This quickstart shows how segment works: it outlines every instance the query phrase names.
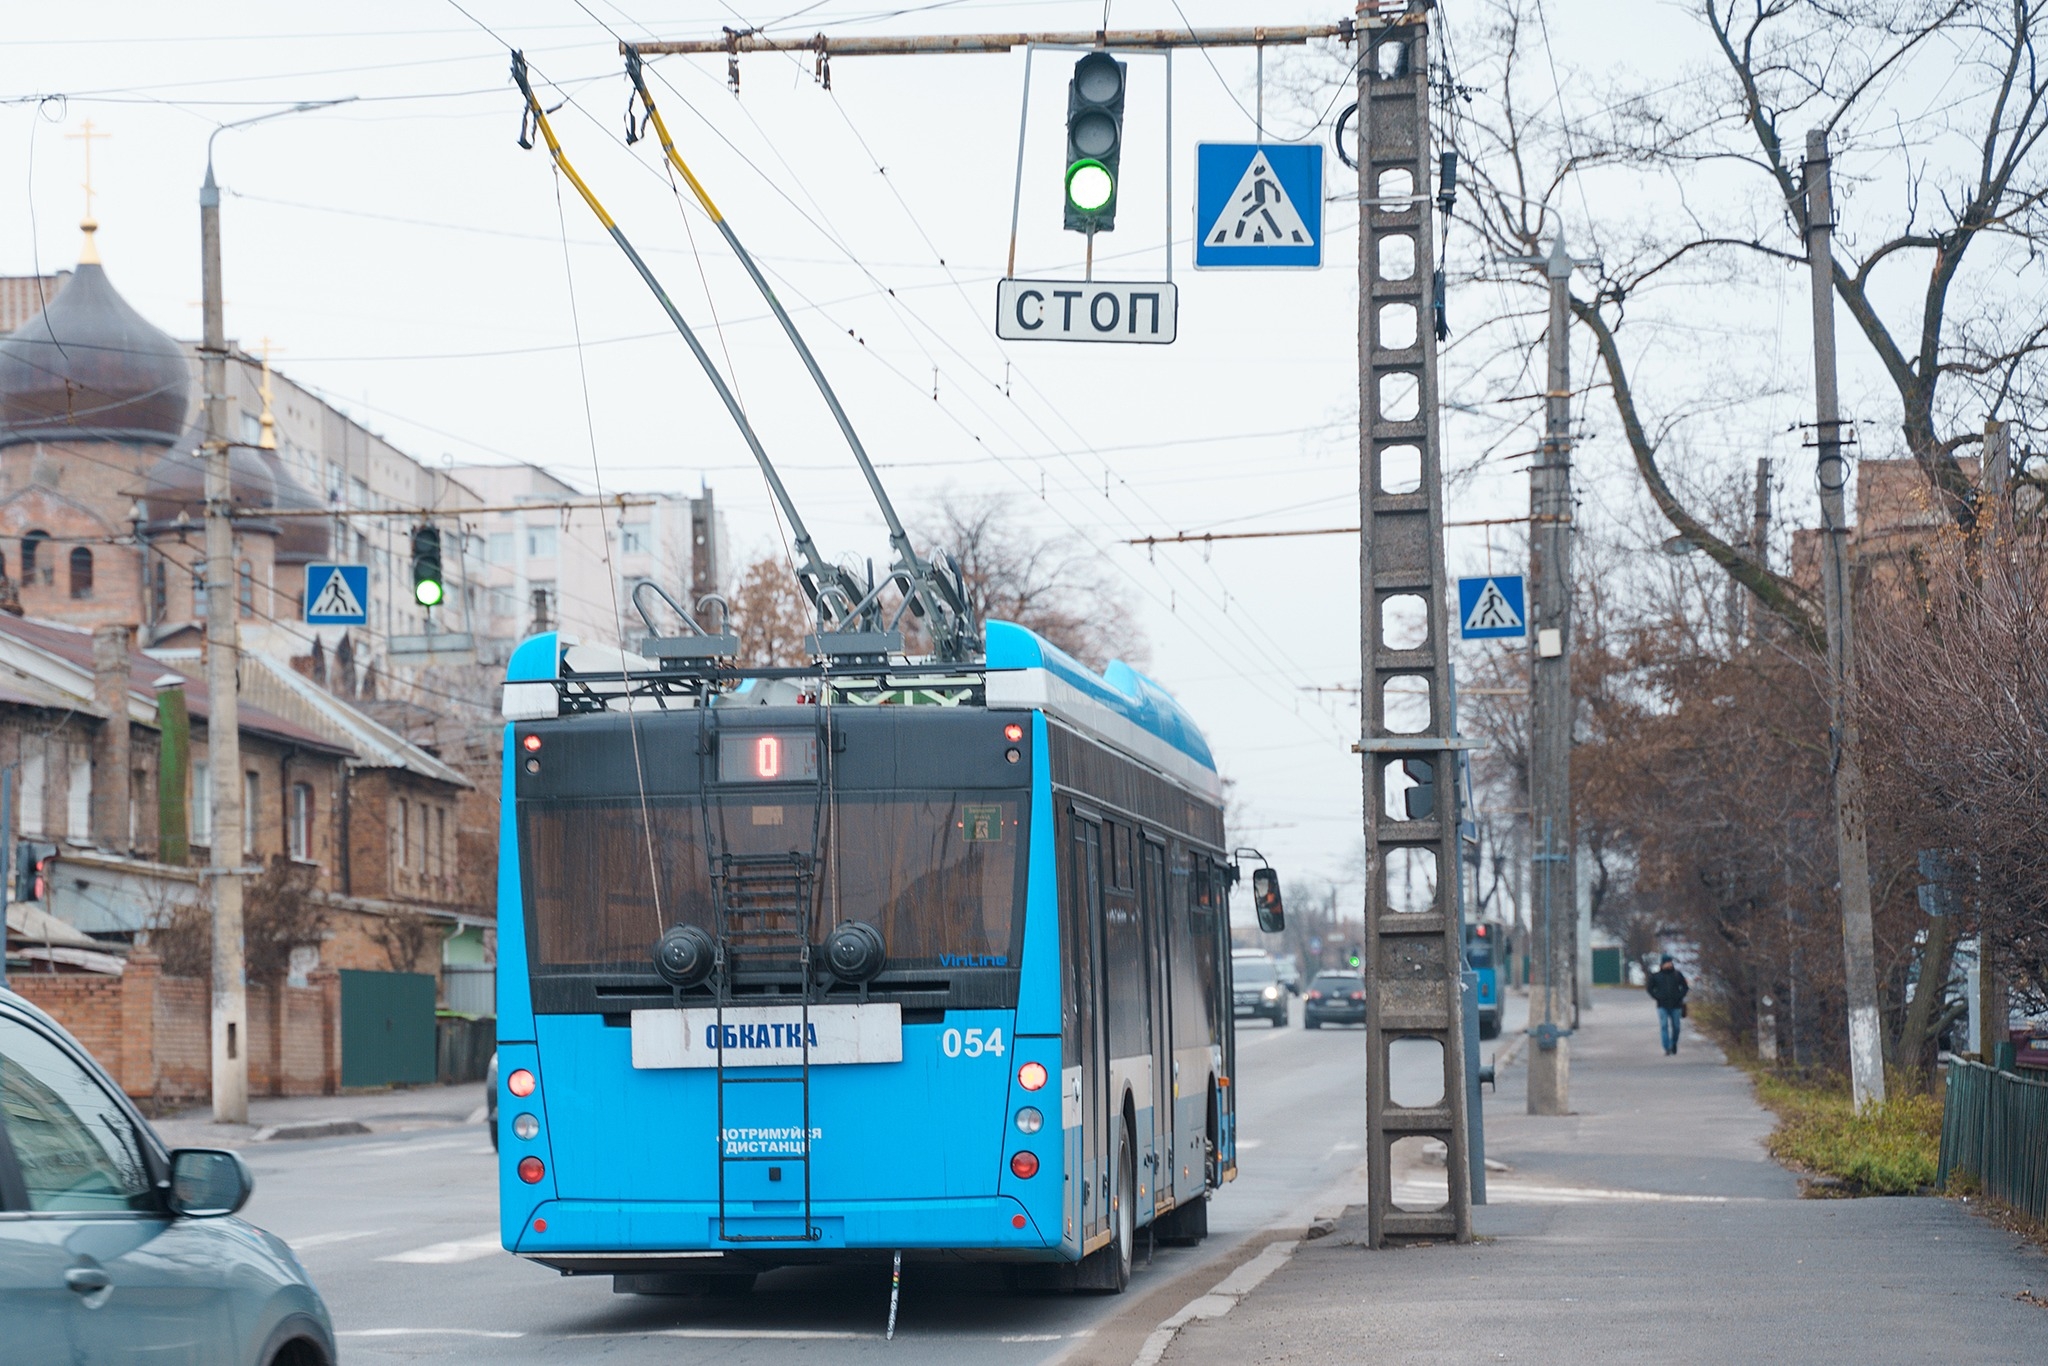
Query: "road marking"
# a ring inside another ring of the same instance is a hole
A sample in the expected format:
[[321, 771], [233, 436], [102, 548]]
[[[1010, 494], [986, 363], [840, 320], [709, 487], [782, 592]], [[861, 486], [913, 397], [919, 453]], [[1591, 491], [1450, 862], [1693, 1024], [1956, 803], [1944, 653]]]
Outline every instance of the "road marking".
[[343, 1330], [336, 1333], [336, 1337], [383, 1338], [416, 1335], [446, 1335], [492, 1339], [518, 1339], [527, 1335], [522, 1331], [427, 1327], [423, 1328], [395, 1327], [361, 1330]]
[[303, 1238], [286, 1240], [295, 1252], [376, 1236], [386, 1231], [381, 1229], [376, 1230], [335, 1232], [313, 1235]]
[[1004, 1343], [1028, 1343], [1058, 1341], [1063, 1340], [1065, 1335], [1056, 1333], [1046, 1334], [1024, 1334], [1004, 1335], [999, 1340]]
[[484, 1123], [488, 1116], [488, 1105], [479, 1105], [467, 1117], [463, 1123], [472, 1125]]
[[1235, 1145], [1239, 1151], [1249, 1151], [1259, 1148], [1263, 1143], [1263, 1139], [1238, 1139]]
[[1339, 1142], [1332, 1145], [1329, 1151], [1330, 1156], [1341, 1152], [1361, 1150], [1362, 1145], [1354, 1142]]
[[497, 1231], [462, 1239], [433, 1244], [376, 1259], [385, 1262], [415, 1264], [451, 1264], [469, 1261], [503, 1252], [502, 1237]]
[[1132, 1366], [1156, 1366], [1180, 1329], [1191, 1320], [1220, 1318], [1228, 1313], [1245, 1296], [1251, 1293], [1292, 1256], [1298, 1243], [1273, 1243], [1199, 1297], [1162, 1322], [1145, 1341]]
[[468, 1147], [476, 1142], [472, 1134], [463, 1137], [426, 1142], [388, 1142], [345, 1147], [334, 1151], [333, 1156], [377, 1156], [398, 1153], [412, 1154]]
[[720, 1340], [835, 1341], [881, 1338], [882, 1334], [826, 1330], [718, 1328], [676, 1328], [672, 1329], [637, 1330], [623, 1329], [608, 1332], [558, 1335], [554, 1340], [566, 1341], [631, 1337], [663, 1337], [685, 1339]]

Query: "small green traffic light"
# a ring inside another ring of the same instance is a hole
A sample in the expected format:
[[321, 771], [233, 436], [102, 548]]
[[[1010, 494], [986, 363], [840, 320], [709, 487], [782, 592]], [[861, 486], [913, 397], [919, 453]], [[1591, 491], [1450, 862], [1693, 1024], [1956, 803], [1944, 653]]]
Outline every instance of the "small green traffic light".
[[445, 596], [441, 533], [435, 526], [416, 526], [412, 534], [412, 567], [415, 601], [423, 607], [432, 608], [441, 604]]
[[1069, 203], [1076, 209], [1085, 213], [1096, 213], [1111, 202], [1115, 194], [1115, 180], [1109, 169], [1100, 160], [1082, 159], [1072, 164], [1068, 169], [1066, 184]]

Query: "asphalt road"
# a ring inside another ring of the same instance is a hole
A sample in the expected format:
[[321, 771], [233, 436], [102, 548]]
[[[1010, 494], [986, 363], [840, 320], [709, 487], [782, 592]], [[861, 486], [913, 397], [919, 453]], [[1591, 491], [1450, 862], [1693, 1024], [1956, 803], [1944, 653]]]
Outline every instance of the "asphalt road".
[[1298, 1001], [1292, 1028], [1243, 1021], [1239, 1030], [1240, 1173], [1211, 1203], [1211, 1237], [1198, 1249], [1160, 1249], [1123, 1296], [1011, 1294], [994, 1268], [907, 1266], [896, 1339], [884, 1345], [887, 1273], [831, 1268], [790, 1268], [763, 1275], [751, 1296], [728, 1299], [619, 1296], [605, 1278], [564, 1278], [499, 1249], [492, 1153], [480, 1124], [342, 1139], [260, 1144], [244, 1150], [257, 1175], [257, 1191], [244, 1216], [291, 1241], [333, 1311], [345, 1360], [491, 1362], [604, 1358], [615, 1362], [780, 1362], [828, 1349], [835, 1361], [888, 1351], [891, 1361], [1040, 1363], [1072, 1352], [1154, 1288], [1208, 1263], [1222, 1263], [1259, 1231], [1339, 1210], [1361, 1178], [1364, 1042], [1360, 1029], [1301, 1030]]

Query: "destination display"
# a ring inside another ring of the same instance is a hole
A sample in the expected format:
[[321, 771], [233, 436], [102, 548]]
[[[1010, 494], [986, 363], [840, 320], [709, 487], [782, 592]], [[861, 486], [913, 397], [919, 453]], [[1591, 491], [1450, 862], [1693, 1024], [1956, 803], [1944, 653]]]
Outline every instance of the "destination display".
[[806, 731], [722, 733], [719, 737], [719, 775], [723, 781], [813, 781], [818, 774], [818, 744], [816, 734]]
[[902, 1058], [901, 1008], [898, 1003], [813, 1005], [807, 1014], [801, 1006], [730, 1007], [721, 1012], [715, 1008], [634, 1010], [631, 1019], [632, 1064], [636, 1069], [707, 1068], [719, 1066], [721, 1050], [725, 1067], [792, 1066], [804, 1064], [806, 1043], [811, 1066], [899, 1062]]

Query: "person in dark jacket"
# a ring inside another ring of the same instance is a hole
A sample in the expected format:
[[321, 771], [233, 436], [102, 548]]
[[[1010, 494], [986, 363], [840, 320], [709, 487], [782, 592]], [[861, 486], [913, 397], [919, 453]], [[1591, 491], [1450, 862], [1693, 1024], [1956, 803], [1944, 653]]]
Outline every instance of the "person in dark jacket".
[[1657, 1004], [1664, 1052], [1668, 1055], [1676, 1055], [1686, 996], [1689, 992], [1689, 981], [1675, 966], [1673, 958], [1666, 954], [1657, 971], [1649, 976], [1646, 990]]

